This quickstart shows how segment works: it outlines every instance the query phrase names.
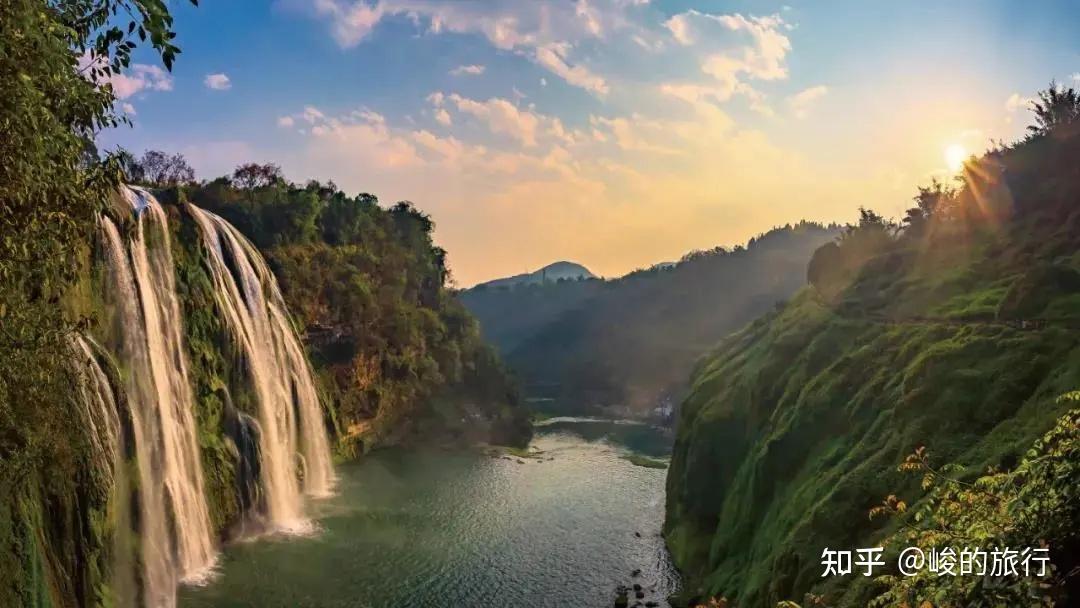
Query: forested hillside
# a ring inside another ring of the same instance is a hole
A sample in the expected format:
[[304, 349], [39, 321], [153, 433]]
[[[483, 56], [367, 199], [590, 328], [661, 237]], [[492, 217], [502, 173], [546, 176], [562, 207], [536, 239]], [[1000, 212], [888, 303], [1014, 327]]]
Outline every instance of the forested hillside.
[[[525, 445], [530, 434], [528, 420], [519, 405], [518, 389], [504, 370], [495, 350], [482, 340], [475, 320], [449, 292], [445, 252], [432, 244], [433, 220], [406, 202], [384, 209], [373, 195], [348, 196], [331, 184], [312, 182], [302, 186], [287, 182], [274, 165], [244, 165], [232, 175], [205, 183], [171, 188], [168, 198], [190, 202], [221, 215], [251, 239], [267, 258], [293, 314], [300, 326], [329, 399], [328, 404], [347, 451], [413, 440], [460, 440]], [[140, 174], [141, 163], [135, 163], [134, 174]]]
[[839, 228], [804, 222], [772, 230], [734, 249], [719, 248], [687, 254], [679, 263], [637, 271], [615, 280], [564, 281], [507, 288], [481, 286], [461, 293], [462, 302], [478, 317], [484, 332], [501, 348], [509, 366], [518, 374], [529, 396], [551, 399], [544, 407], [570, 413], [613, 411], [618, 415], [647, 416], [681, 396], [694, 361], [726, 334], [775, 306], [805, 284], [805, 266], [813, 250], [839, 233]]
[[[0, 303], [0, 606], [174, 606], [177, 581], [211, 567], [220, 539], [302, 523], [305, 496], [326, 495], [333, 482], [331, 450], [346, 458], [376, 446], [412, 441], [526, 443], [530, 425], [493, 350], [482, 342], [475, 322], [446, 290], [445, 255], [431, 243], [432, 222], [406, 203], [385, 209], [370, 196], [348, 197], [331, 186], [289, 184], [270, 166], [245, 166], [225, 179], [199, 184], [180, 156], [99, 153], [94, 142], [100, 131], [129, 121], [115, 109], [114, 85], [127, 72], [136, 46], [169, 70], [178, 52], [168, 6], [163, 2], [14, 0], [0, 6]], [[263, 256], [225, 222], [186, 202], [194, 202], [233, 220], [268, 258], [278, 279], [266, 271]], [[147, 191], [128, 189], [124, 182], [145, 184], [161, 196], [160, 205]], [[294, 321], [305, 331], [307, 349], [297, 341]], [[312, 380], [307, 350], [322, 381]]]
[[[806, 605], [863, 607], [884, 591], [881, 605], [1066, 605], [1076, 602], [1077, 529], [1078, 433], [1075, 416], [1062, 419], [1056, 432], [1036, 444], [1076, 402], [1080, 369], [1080, 104], [1074, 91], [1053, 87], [1042, 94], [1032, 135], [1016, 145], [999, 147], [968, 163], [958, 185], [936, 183], [922, 190], [901, 225], [864, 210], [860, 223], [814, 253], [808, 272], [811, 284], [788, 302], [724, 340], [696, 369], [690, 394], [683, 404], [669, 477], [666, 534], [674, 557], [687, 577], [686, 598], [726, 597], [732, 606], [757, 607], [816, 594]], [[821, 551], [886, 545], [892, 563], [901, 544], [1036, 547], [1048, 542], [1057, 575], [1042, 582], [1011, 578], [984, 583], [980, 577], [911, 578], [822, 577]], [[991, 468], [991, 476], [966, 486]]]

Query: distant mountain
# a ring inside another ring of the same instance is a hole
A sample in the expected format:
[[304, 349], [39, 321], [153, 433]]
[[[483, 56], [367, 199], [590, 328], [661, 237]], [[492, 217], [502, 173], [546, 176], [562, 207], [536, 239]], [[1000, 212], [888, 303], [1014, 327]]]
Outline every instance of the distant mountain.
[[567, 414], [604, 413], [644, 417], [663, 410], [683, 393], [694, 362], [724, 336], [768, 310], [806, 284], [806, 268], [813, 251], [838, 236], [840, 228], [802, 223], [778, 228], [753, 239], [744, 247], [693, 252], [674, 263], [661, 263], [614, 280], [551, 281], [484, 284], [458, 294], [461, 300], [480, 322], [483, 335], [495, 344], [522, 382], [529, 397], [542, 400], [547, 410]]
[[473, 288], [493, 288], [510, 287], [522, 284], [543, 284], [548, 282], [573, 281], [597, 278], [594, 274], [581, 264], [567, 261], [558, 261], [533, 272], [493, 280], [478, 285]]

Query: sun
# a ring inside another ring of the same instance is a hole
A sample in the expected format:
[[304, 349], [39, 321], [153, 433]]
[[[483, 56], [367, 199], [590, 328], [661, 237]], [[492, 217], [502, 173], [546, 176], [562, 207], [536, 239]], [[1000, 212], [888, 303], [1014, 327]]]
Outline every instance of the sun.
[[965, 162], [968, 157], [968, 152], [961, 144], [951, 144], [946, 147], [944, 151], [944, 159], [949, 170], [953, 172], [959, 172], [963, 167]]

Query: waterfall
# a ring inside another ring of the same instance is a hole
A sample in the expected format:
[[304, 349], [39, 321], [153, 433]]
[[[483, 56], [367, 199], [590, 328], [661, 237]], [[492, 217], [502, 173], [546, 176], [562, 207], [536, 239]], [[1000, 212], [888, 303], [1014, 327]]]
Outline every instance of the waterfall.
[[143, 605], [155, 608], [175, 606], [175, 588], [179, 581], [198, 581], [210, 573], [216, 556], [205, 495], [194, 415], [194, 402], [187, 370], [187, 358], [182, 337], [182, 318], [176, 292], [170, 234], [164, 210], [148, 193], [128, 188], [123, 191], [136, 212], [135, 233], [126, 247], [115, 224], [107, 218], [102, 219], [103, 242], [112, 290], [111, 297], [119, 329], [118, 359], [126, 374], [125, 380], [138, 466]]
[[120, 456], [121, 433], [119, 415], [115, 394], [106, 374], [98, 362], [95, 349], [87, 338], [77, 335], [74, 339], [74, 345], [83, 375], [79, 388], [81, 401], [85, 408], [83, 413], [94, 453], [93, 462], [98, 463], [103, 473], [110, 479], [115, 475]]
[[[75, 340], [76, 357], [88, 360], [81, 393], [88, 432], [102, 473], [111, 476], [117, 524], [112, 604], [123, 607], [174, 608], [178, 583], [199, 582], [211, 574], [217, 556], [205, 489], [181, 304], [178, 296], [172, 238], [165, 209], [147, 192], [127, 187], [122, 192], [133, 208], [133, 220], [124, 232], [107, 216], [100, 220], [105, 306], [104, 348], [82, 337]], [[328, 496], [334, 483], [327, 432], [311, 368], [292, 325], [278, 285], [261, 255], [242, 235], [220, 217], [189, 205], [199, 230], [205, 262], [212, 279], [217, 310], [240, 356], [258, 408], [253, 417], [234, 408], [225, 392], [226, 406], [221, 430], [236, 446], [237, 497], [245, 513], [256, 513], [276, 530], [305, 531], [311, 526], [304, 516], [304, 495]], [[113, 383], [100, 364], [111, 354], [117, 367]], [[128, 479], [124, 472], [131, 458], [137, 463]], [[137, 549], [128, 531], [138, 534]]]
[[189, 210], [197, 222], [206, 249], [219, 309], [233, 338], [244, 356], [246, 370], [258, 401], [259, 468], [267, 517], [274, 528], [286, 531], [303, 531], [309, 525], [304, 518], [302, 493], [320, 497], [330, 493], [334, 480], [325, 425], [312, 372], [301, 344], [292, 326], [279, 288], [265, 261], [251, 243], [230, 224], [213, 213], [188, 205]]
[[111, 520], [116, 524], [113, 531], [111, 576], [112, 604], [118, 607], [133, 607], [137, 605], [137, 592], [134, 549], [132, 537], [133, 527], [130, 509], [130, 487], [124, 464], [124, 433], [120, 418], [121, 403], [113, 385], [98, 359], [102, 349], [89, 338], [79, 335], [74, 338], [77, 359], [83, 372], [79, 388], [90, 438], [95, 451], [93, 460], [111, 481]]

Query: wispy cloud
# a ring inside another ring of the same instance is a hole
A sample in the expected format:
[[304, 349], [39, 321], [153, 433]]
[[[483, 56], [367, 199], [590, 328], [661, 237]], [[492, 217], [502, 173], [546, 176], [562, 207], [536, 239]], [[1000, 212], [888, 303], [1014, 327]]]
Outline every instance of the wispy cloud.
[[486, 67], [482, 65], [477, 65], [462, 65], [452, 69], [449, 73], [454, 76], [469, 75], [481, 75], [486, 71]]
[[474, 117], [483, 123], [494, 133], [508, 136], [527, 146], [535, 146], [537, 142], [537, 133], [543, 118], [529, 111], [520, 109], [507, 99], [492, 98], [482, 102], [455, 94], [451, 94], [445, 98], [459, 112]]
[[532, 0], [525, 2], [514, 0], [490, 0], [486, 2], [462, 2], [458, 0], [380, 0], [372, 5], [366, 0], [310, 0], [313, 13], [328, 21], [332, 37], [344, 48], [354, 47], [361, 42], [385, 19], [397, 16], [408, 17], [432, 35], [446, 32], [483, 35], [496, 49], [517, 52], [572, 84], [598, 95], [606, 95], [608, 87], [603, 78], [572, 56], [579, 43], [604, 37], [610, 31], [625, 26], [625, 11], [648, 4], [639, 0], [584, 0], [568, 1]]
[[206, 75], [203, 82], [206, 87], [212, 90], [224, 91], [230, 89], [232, 85], [230, 78], [225, 73], [214, 73]]
[[798, 118], [805, 118], [812, 106], [816, 104], [819, 100], [827, 95], [828, 91], [828, 87], [824, 85], [817, 85], [803, 90], [789, 97], [787, 101], [789, 107], [793, 115]]
[[1030, 97], [1024, 96], [1019, 93], [1013, 93], [1006, 99], [1005, 108], [1009, 113], [1014, 113], [1020, 110], [1024, 110], [1029, 109], [1036, 100]]
[[603, 77], [595, 74], [582, 65], [570, 65], [566, 59], [570, 46], [565, 43], [561, 44], [551, 44], [536, 49], [535, 56], [537, 63], [563, 79], [570, 84], [580, 87], [601, 96], [606, 95], [609, 91], [609, 86]]

